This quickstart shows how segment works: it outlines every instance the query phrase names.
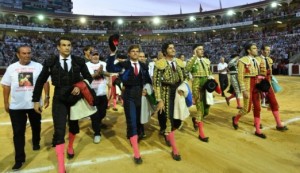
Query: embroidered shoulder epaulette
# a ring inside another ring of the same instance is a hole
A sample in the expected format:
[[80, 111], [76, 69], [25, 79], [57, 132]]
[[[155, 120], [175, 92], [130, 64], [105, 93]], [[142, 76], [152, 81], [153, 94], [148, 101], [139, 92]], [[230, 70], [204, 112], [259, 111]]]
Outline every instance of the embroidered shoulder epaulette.
[[262, 61], [264, 59], [260, 56], [258, 56], [254, 58], [258, 61], [259, 65]]
[[250, 59], [246, 56], [243, 57], [238, 60], [247, 65], [250, 64]]
[[205, 64], [210, 65], [210, 60], [207, 58], [203, 58], [202, 60]]
[[176, 58], [175, 60], [177, 65], [182, 68], [184, 68], [185, 67], [184, 62], [180, 59]]
[[160, 70], [162, 70], [166, 68], [167, 66], [168, 65], [166, 60], [165, 59], [161, 59], [155, 62], [155, 66]]
[[269, 57], [268, 58], [268, 62], [272, 64], [273, 64], [273, 59]]

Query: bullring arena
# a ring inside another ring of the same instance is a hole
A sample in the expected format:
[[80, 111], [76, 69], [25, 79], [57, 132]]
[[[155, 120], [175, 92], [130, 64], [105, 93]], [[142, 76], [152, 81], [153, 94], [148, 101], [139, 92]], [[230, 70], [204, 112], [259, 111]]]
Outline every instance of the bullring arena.
[[[117, 104], [117, 111], [109, 108], [103, 122], [108, 127], [101, 130], [101, 143], [93, 144], [94, 133], [91, 126], [91, 122], [88, 118], [80, 120], [80, 132], [77, 136], [74, 143], [75, 157], [68, 161], [65, 146], [65, 156], [66, 172], [79, 173], [141, 173], [280, 173], [298, 173], [300, 169], [300, 40], [300, 0], [279, 0], [275, 2], [267, 0], [233, 7], [214, 10], [183, 14], [179, 14], [155, 16], [105, 16], [83, 15], [67, 13], [58, 13], [48, 9], [55, 9], [64, 10], [61, 5], [50, 7], [42, 14], [36, 13], [29, 9], [2, 7], [0, 3], [0, 80], [6, 69], [16, 59], [15, 50], [19, 45], [31, 45], [33, 59], [41, 63], [46, 59], [59, 54], [54, 43], [62, 36], [72, 38], [73, 54], [83, 57], [83, 48], [89, 44], [96, 49], [103, 60], [109, 55], [108, 40], [109, 36], [116, 33], [120, 34], [119, 52], [124, 53], [131, 44], [139, 44], [146, 56], [148, 62], [157, 57], [163, 43], [170, 41], [175, 43], [176, 56], [184, 55], [187, 61], [193, 54], [192, 48], [195, 44], [203, 43], [206, 54], [210, 61], [214, 77], [218, 80], [217, 67], [220, 57], [224, 57], [227, 63], [230, 59], [230, 55], [240, 52], [244, 44], [250, 41], [256, 43], [259, 49], [262, 44], [268, 44], [272, 47], [271, 56], [274, 62], [273, 71], [282, 89], [276, 96], [280, 106], [279, 110], [282, 122], [289, 128], [283, 132], [276, 130], [276, 124], [271, 111], [263, 107], [261, 113], [263, 127], [262, 132], [268, 136], [265, 140], [254, 135], [255, 130], [252, 112], [241, 118], [238, 131], [232, 127], [232, 116], [237, 115], [236, 102], [233, 98], [228, 106], [222, 96], [214, 92], [214, 104], [210, 109], [210, 114], [204, 119], [205, 133], [209, 138], [208, 144], [198, 139], [198, 132], [194, 130], [191, 115], [184, 122], [182, 128], [175, 133], [177, 146], [182, 159], [180, 162], [173, 160], [171, 154], [172, 148], [167, 146], [163, 137], [159, 132], [160, 128], [155, 114], [145, 126], [146, 137], [139, 141], [139, 147], [143, 161], [142, 165], [134, 164], [132, 148], [126, 136], [126, 121], [122, 104]], [[51, 109], [54, 88], [51, 84], [50, 106], [42, 112], [41, 149], [34, 152], [32, 148], [30, 123], [26, 124], [26, 161], [18, 172], [24, 173], [57, 172], [57, 163], [55, 150], [52, 146], [52, 139], [54, 130]], [[13, 139], [13, 132], [9, 115], [5, 112], [3, 98], [3, 87], [0, 88], [0, 173], [10, 173], [15, 162], [15, 155]], [[196, 108], [194, 105], [189, 109], [192, 116], [196, 114]], [[67, 0], [65, 4], [72, 6], [72, 1]], [[66, 132], [66, 146], [68, 142], [68, 136]]]
[[[74, 159], [67, 161], [67, 171], [72, 172], [109, 172], [113, 173], [122, 172], [175, 172], [204, 173], [208, 172], [225, 173], [269, 172], [276, 173], [297, 173], [300, 168], [300, 111], [299, 107], [300, 97], [300, 78], [297, 76], [277, 76], [280, 83], [283, 88], [282, 92], [276, 94], [280, 107], [280, 111], [283, 122], [288, 126], [289, 130], [285, 132], [280, 132], [275, 129], [275, 121], [270, 111], [265, 108], [262, 109], [262, 116], [263, 132], [267, 135], [267, 139], [262, 139], [254, 136], [253, 117], [252, 113], [247, 115], [241, 119], [239, 130], [233, 130], [231, 119], [237, 112], [235, 100], [231, 100], [230, 107], [227, 106], [224, 98], [215, 93], [215, 100], [216, 104], [212, 106], [210, 115], [205, 120], [205, 132], [210, 138], [209, 143], [203, 143], [197, 138], [198, 134], [193, 130], [191, 118], [187, 118], [182, 129], [177, 132], [176, 135], [178, 146], [182, 156], [182, 161], [177, 162], [172, 159], [170, 153], [171, 149], [165, 143], [163, 137], [159, 135], [159, 128], [157, 117], [152, 117], [150, 122], [145, 126], [146, 138], [140, 141], [140, 150], [144, 160], [143, 165], [135, 165], [132, 160], [131, 148], [129, 142], [126, 138], [126, 128], [125, 117], [123, 113], [123, 108], [119, 107], [119, 111], [115, 112], [110, 109], [108, 111], [104, 123], [108, 125], [108, 129], [101, 130], [103, 138], [99, 144], [94, 144], [90, 121], [86, 119], [80, 122], [81, 131], [74, 143], [76, 155]], [[31, 136], [31, 130], [29, 124], [27, 127], [25, 152], [26, 150], [27, 158], [24, 168], [19, 172], [29, 173], [38, 172], [56, 172], [56, 158], [54, 150], [51, 146], [53, 132], [51, 112], [51, 106], [44, 110], [42, 114], [41, 151], [32, 151]], [[0, 164], [1, 172], [10, 172], [12, 163], [14, 162], [13, 136], [10, 122], [8, 114], [4, 110], [3, 103], [1, 100], [0, 111], [0, 139], [1, 143], [0, 158]], [[190, 110], [191, 114], [195, 113], [195, 106], [192, 106]], [[2, 98], [2, 89], [1, 87], [0, 97]]]

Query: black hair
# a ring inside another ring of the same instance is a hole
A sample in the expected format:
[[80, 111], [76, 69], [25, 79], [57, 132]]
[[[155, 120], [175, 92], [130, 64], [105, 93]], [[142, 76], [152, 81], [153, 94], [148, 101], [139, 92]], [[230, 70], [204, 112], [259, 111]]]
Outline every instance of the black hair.
[[90, 45], [86, 45], [83, 49], [84, 52], [88, 51], [92, 46]]
[[199, 46], [205, 47], [204, 46], [204, 45], [199, 43], [200, 44], [198, 44], [193, 45], [192, 49], [193, 47], [193, 51]]
[[170, 41], [168, 42], [163, 43], [161, 49], [164, 56], [168, 55], [167, 54], [167, 50], [169, 46], [169, 45], [174, 44], [174, 43]]
[[20, 53], [20, 49], [24, 47], [27, 47], [31, 49], [31, 46], [26, 44], [22, 44], [24, 45], [19, 45], [21, 46], [17, 47], [16, 52], [19, 53]]
[[262, 44], [261, 49], [261, 50], [265, 50], [266, 47], [271, 47], [271, 46], [266, 44]]
[[245, 42], [244, 49], [247, 56], [249, 54], [247, 50], [248, 50], [252, 47], [250, 46], [257, 45], [255, 43], [251, 42], [247, 42], [246, 44]]
[[71, 42], [72, 45], [72, 42], [70, 38], [66, 37], [60, 37], [57, 42], [57, 44], [56, 42], [57, 46], [60, 46], [61, 40], [66, 40]]

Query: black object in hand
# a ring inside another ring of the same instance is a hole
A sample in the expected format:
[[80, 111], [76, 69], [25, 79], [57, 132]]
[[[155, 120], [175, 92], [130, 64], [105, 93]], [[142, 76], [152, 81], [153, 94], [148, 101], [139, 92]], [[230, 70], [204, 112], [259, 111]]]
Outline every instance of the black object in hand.
[[109, 46], [111, 51], [114, 52], [116, 49], [119, 43], [119, 35], [117, 34], [112, 35], [110, 36], [108, 42], [109, 40]]

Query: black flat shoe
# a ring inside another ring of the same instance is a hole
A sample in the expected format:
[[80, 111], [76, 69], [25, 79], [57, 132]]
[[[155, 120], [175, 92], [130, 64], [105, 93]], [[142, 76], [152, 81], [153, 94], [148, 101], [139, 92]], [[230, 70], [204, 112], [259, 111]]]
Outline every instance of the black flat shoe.
[[171, 145], [170, 141], [166, 139], [168, 138], [166, 137], [168, 136], [164, 135], [164, 140], [165, 138], [166, 145], [170, 147]]
[[74, 157], [75, 153], [71, 154], [67, 152], [67, 159], [73, 159]]
[[276, 129], [279, 131], [284, 131], [288, 130], [287, 126], [281, 126], [283, 127], [276, 126]]
[[173, 159], [177, 161], [180, 161], [181, 160], [181, 156], [179, 154], [175, 154], [172, 152], [171, 151], [172, 157]]
[[135, 164], [142, 164], [143, 161], [141, 157], [137, 158], [134, 157], [134, 160]]
[[16, 162], [12, 168], [13, 171], [17, 171], [18, 170], [23, 166], [24, 162]]
[[194, 117], [192, 117], [193, 126], [195, 131], [199, 130], [198, 129], [198, 126], [196, 120], [196, 118]]
[[255, 135], [263, 139], [266, 139], [266, 135], [262, 133], [260, 134], [256, 132], [255, 131]]
[[228, 98], [226, 96], [225, 99], [228, 106], [230, 105], [230, 102]]
[[236, 131], [239, 127], [238, 125], [234, 123], [235, 117], [234, 115], [232, 118], [232, 126], [233, 126]]
[[159, 134], [163, 136], [164, 136], [165, 132], [165, 129], [160, 129]]
[[209, 141], [209, 137], [202, 138], [199, 134], [199, 137], [198, 138], [203, 142], [208, 142]]

